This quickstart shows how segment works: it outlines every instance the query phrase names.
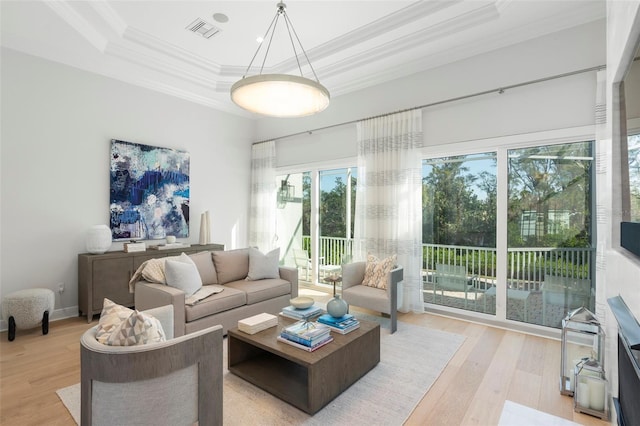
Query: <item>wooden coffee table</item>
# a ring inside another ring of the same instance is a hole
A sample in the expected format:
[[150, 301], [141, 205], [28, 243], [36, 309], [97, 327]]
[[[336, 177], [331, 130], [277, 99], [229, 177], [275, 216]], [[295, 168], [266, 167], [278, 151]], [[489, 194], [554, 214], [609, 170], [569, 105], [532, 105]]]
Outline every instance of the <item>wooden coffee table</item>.
[[313, 415], [379, 363], [380, 357], [380, 325], [374, 322], [360, 321], [360, 328], [346, 335], [331, 332], [334, 341], [312, 352], [308, 352], [275, 340], [282, 328], [296, 321], [280, 316], [278, 326], [250, 335], [240, 331], [236, 328], [228, 330], [228, 367], [229, 371], [294, 406]]

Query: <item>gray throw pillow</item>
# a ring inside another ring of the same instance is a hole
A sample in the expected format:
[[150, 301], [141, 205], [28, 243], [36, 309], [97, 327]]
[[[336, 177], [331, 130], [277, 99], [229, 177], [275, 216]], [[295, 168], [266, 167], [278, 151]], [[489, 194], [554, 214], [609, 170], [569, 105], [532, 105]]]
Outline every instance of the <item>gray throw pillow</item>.
[[185, 292], [185, 296], [189, 296], [193, 294], [202, 287], [202, 281], [200, 275], [196, 266], [193, 262], [189, 263], [185, 263], [178, 261], [168, 260], [165, 265], [165, 273], [167, 285], [181, 290]]
[[279, 278], [279, 257], [280, 249], [278, 248], [266, 254], [261, 253], [258, 249], [252, 247], [249, 250], [249, 272], [246, 280], [256, 280], [272, 278]]

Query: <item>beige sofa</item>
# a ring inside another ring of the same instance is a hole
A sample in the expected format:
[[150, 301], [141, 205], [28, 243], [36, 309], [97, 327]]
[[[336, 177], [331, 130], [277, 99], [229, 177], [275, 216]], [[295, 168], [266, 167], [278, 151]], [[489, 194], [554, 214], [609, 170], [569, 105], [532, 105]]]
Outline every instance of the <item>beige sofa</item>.
[[298, 277], [297, 268], [278, 266], [279, 277], [251, 280], [247, 279], [250, 269], [249, 248], [237, 250], [204, 252], [189, 255], [196, 265], [202, 279], [203, 287], [210, 285], [219, 285], [225, 290], [209, 296], [193, 305], [185, 304], [185, 293], [180, 289], [166, 285], [140, 281], [135, 284], [135, 307], [139, 310], [145, 310], [169, 304], [174, 306], [174, 336], [176, 337], [221, 324], [226, 335], [228, 329], [237, 326], [238, 320], [264, 312], [274, 314], [279, 313], [283, 307], [289, 305], [290, 299], [298, 296]]

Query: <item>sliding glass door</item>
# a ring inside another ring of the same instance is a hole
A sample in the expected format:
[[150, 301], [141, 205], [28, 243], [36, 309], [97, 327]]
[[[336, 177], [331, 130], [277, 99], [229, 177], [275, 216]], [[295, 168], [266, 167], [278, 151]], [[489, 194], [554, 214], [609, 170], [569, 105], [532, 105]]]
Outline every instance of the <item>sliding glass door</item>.
[[278, 211], [277, 220], [278, 240], [283, 254], [284, 264], [298, 267], [300, 280], [312, 283], [322, 282], [328, 274], [340, 272], [342, 263], [351, 261], [351, 243], [353, 236], [353, 221], [355, 213], [355, 196], [357, 181], [356, 168], [338, 168], [340, 169], [315, 170], [278, 176]]
[[560, 328], [562, 319], [569, 310], [584, 306], [594, 312], [595, 287], [593, 281], [593, 266], [594, 250], [592, 242], [593, 172], [593, 142], [579, 142], [566, 144], [542, 146], [508, 151], [508, 226], [507, 319]]
[[425, 302], [462, 309], [495, 314], [496, 253], [496, 153], [484, 153], [423, 160], [423, 261], [422, 276]]
[[308, 239], [305, 246], [304, 235], [308, 235], [310, 226], [309, 221], [310, 200], [309, 189], [310, 172], [303, 172], [277, 176], [277, 195], [276, 226], [278, 245], [281, 249], [281, 260], [285, 265], [297, 267], [299, 272], [299, 279], [310, 281], [312, 272], [312, 267], [309, 254]]
[[592, 230], [593, 214], [593, 143], [589, 141], [510, 149], [502, 148], [494, 152], [427, 159], [423, 161], [423, 289], [425, 303], [493, 315], [501, 319], [559, 328], [563, 317], [573, 308], [584, 306], [593, 311], [595, 290], [593, 270], [594, 250]]
[[353, 223], [355, 215], [355, 203], [357, 179], [357, 173], [356, 168], [340, 168], [342, 169], [324, 170], [319, 171], [320, 196], [318, 221], [319, 219], [319, 234], [320, 272], [321, 278], [330, 273], [339, 272], [341, 263], [349, 260], [351, 255], [351, 243], [353, 236]]

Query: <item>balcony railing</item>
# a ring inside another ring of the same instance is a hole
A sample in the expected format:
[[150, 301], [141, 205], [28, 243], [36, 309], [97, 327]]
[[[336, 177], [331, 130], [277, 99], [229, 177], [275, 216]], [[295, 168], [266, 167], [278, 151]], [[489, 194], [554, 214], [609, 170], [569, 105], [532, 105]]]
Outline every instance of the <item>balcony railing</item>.
[[[591, 272], [592, 258], [595, 250], [591, 248], [508, 248], [507, 283], [508, 288], [530, 291], [539, 291], [546, 275], [550, 275], [575, 279], [591, 279]], [[475, 276], [484, 289], [496, 284], [496, 260], [497, 250], [492, 248], [446, 245], [423, 244], [423, 269], [425, 282], [433, 282], [433, 276], [436, 269], [436, 264], [442, 264], [454, 266], [464, 266], [469, 276]]]
[[[507, 282], [508, 288], [529, 291], [539, 291], [546, 275], [576, 279], [584, 279], [591, 280], [593, 257], [595, 252], [594, 248], [508, 248]], [[481, 289], [486, 289], [496, 285], [496, 260], [497, 252], [495, 248], [449, 245], [423, 244], [423, 257], [422, 266], [424, 283], [433, 283], [437, 264], [453, 266], [464, 266], [469, 276], [474, 276]], [[324, 265], [339, 265], [350, 260], [352, 245], [352, 240], [336, 237], [320, 237], [319, 246], [319, 258]], [[310, 236], [303, 236], [303, 248], [310, 250]]]
[[[319, 243], [319, 255], [320, 263], [326, 265], [340, 265], [350, 261], [352, 252], [351, 249], [351, 241], [345, 238], [333, 237], [321, 237]], [[302, 247], [310, 253], [311, 241], [310, 236], [302, 236]]]
[[[591, 277], [596, 251], [591, 248], [510, 248], [507, 252], [507, 298], [506, 315], [507, 319], [548, 326], [559, 327], [568, 310], [582, 305], [594, 310], [594, 282]], [[496, 314], [497, 278], [497, 250], [493, 248], [449, 245], [423, 244], [422, 273], [424, 302], [491, 314]], [[337, 266], [350, 261], [352, 241], [345, 238], [321, 237], [319, 243], [320, 272], [324, 264]], [[310, 237], [304, 236], [303, 247], [309, 251]], [[565, 290], [558, 293], [558, 286]]]

